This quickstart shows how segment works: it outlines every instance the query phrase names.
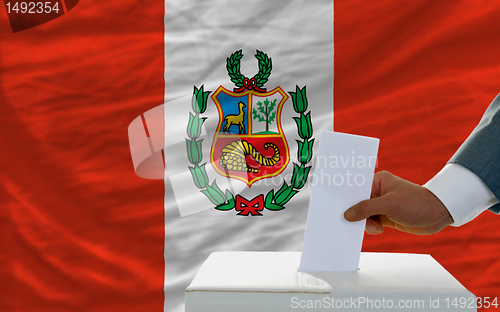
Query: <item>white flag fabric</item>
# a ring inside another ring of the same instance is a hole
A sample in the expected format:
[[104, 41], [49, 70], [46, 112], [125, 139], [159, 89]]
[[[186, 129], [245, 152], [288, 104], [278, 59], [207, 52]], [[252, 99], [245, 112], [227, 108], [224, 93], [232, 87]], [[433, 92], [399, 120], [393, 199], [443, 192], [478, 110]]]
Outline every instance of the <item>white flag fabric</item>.
[[294, 205], [295, 197], [307, 195], [304, 186], [308, 179], [314, 153], [314, 135], [322, 130], [333, 130], [333, 1], [167, 1], [165, 23], [165, 118], [166, 206], [176, 206], [182, 217], [217, 207], [218, 213], [246, 215], [262, 215], [289, 208]]
[[303, 239], [317, 136], [323, 130], [333, 130], [333, 0], [303, 0], [195, 1], [189, 0], [177, 1], [165, 0], [165, 145], [164, 149], [165, 173], [165, 311], [183, 311], [184, 289], [190, 282], [201, 264], [211, 252], [223, 250], [300, 250]]

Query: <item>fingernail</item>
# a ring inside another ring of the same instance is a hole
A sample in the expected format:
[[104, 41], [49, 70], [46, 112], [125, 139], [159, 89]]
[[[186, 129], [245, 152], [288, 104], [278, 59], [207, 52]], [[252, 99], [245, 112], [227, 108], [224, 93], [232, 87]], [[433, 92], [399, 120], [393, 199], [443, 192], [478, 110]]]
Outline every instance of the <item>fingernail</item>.
[[368, 227], [369, 230], [373, 232], [379, 232], [379, 228], [374, 224], [370, 224]]

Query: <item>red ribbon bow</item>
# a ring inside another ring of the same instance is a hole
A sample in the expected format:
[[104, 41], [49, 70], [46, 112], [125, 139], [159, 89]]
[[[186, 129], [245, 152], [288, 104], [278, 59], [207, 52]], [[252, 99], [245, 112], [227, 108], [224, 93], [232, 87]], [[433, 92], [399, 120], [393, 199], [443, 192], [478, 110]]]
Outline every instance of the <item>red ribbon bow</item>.
[[257, 86], [257, 82], [255, 78], [250, 78], [252, 79], [246, 78], [244, 78], [243, 85], [242, 87], [238, 88], [234, 88], [234, 92], [239, 92], [237, 93], [243, 92], [246, 90], [254, 90], [258, 92], [266, 92], [266, 89], [263, 89]]
[[260, 195], [251, 200], [250, 201], [239, 195], [236, 196], [236, 211], [239, 211], [238, 215], [248, 216], [250, 213], [252, 216], [263, 215], [260, 213], [264, 208], [264, 198], [263, 194], [260, 194]]

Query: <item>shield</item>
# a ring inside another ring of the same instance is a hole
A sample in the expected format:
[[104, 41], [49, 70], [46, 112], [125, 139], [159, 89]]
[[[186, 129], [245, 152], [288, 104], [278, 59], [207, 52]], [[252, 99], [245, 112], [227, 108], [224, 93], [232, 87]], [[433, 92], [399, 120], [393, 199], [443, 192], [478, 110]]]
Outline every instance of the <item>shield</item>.
[[219, 113], [219, 120], [211, 149], [211, 162], [216, 171], [223, 176], [240, 180], [246, 183], [250, 187], [256, 181], [278, 175], [285, 169], [290, 160], [288, 145], [281, 126], [281, 111], [289, 96], [279, 87], [267, 92], [258, 92], [251, 90], [240, 92], [232, 92], [220, 86], [211, 97], [216, 105]]

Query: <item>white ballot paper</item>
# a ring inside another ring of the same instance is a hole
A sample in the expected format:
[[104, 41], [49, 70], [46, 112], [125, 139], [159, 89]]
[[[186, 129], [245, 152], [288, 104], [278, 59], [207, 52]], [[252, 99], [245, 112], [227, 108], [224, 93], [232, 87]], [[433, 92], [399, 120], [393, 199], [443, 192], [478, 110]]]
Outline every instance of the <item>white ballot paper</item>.
[[373, 178], [376, 164], [379, 139], [327, 131], [321, 133], [313, 179], [303, 247], [299, 270], [301, 272], [330, 271], [358, 271], [358, 269], [366, 220], [352, 223], [345, 220], [343, 215], [345, 210], [363, 200], [370, 198]]

